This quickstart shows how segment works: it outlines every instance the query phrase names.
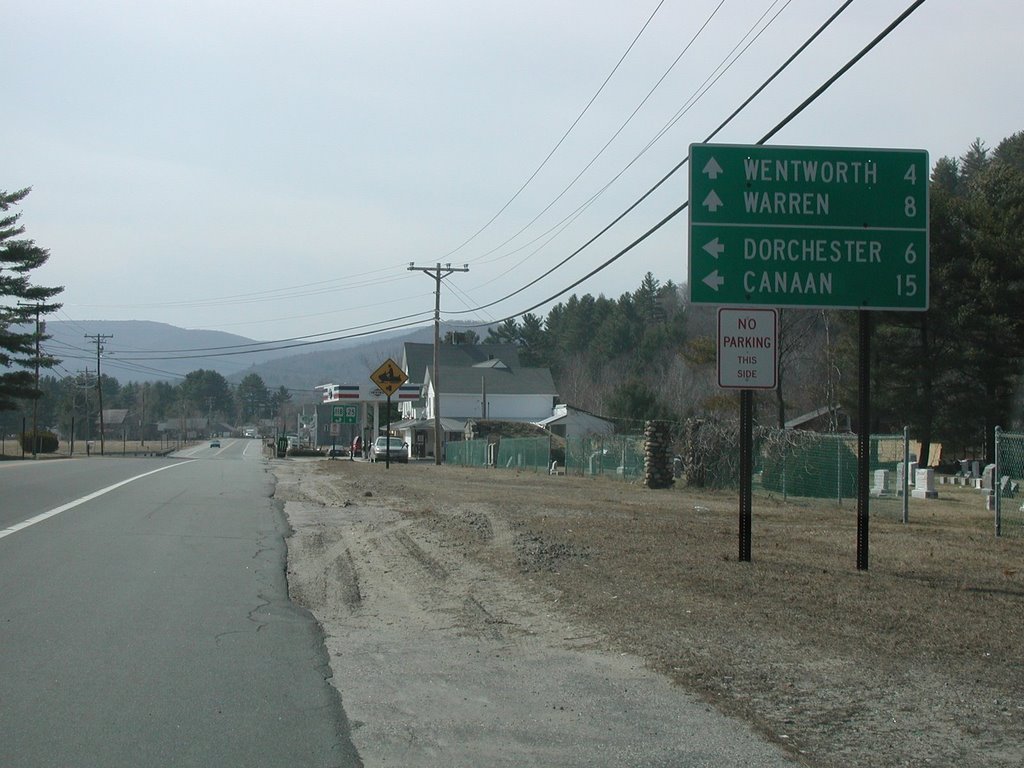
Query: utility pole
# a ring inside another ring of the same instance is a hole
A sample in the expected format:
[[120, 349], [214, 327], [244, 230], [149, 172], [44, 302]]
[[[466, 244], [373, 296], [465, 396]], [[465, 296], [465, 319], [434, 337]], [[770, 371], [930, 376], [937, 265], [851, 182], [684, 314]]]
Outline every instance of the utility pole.
[[32, 433], [33, 434], [32, 451], [32, 455], [33, 459], [37, 459], [39, 442], [38, 427], [39, 376], [40, 366], [40, 349], [41, 333], [40, 320], [41, 304], [26, 304], [19, 302], [17, 306], [35, 309], [35, 350], [34, 369], [36, 394], [33, 400]]
[[94, 341], [96, 345], [98, 405], [100, 424], [100, 430], [101, 456], [104, 455], [105, 443], [105, 428], [103, 411], [102, 390], [102, 381], [100, 365], [101, 355], [103, 351], [103, 341], [114, 337], [111, 335], [98, 334], [92, 335], [86, 334], [84, 337]]
[[421, 271], [435, 281], [434, 341], [433, 350], [432, 384], [434, 393], [433, 402], [434, 424], [434, 443], [435, 465], [441, 465], [441, 448], [442, 440], [440, 406], [439, 368], [440, 332], [440, 296], [442, 279], [455, 272], [469, 272], [468, 264], [464, 264], [462, 268], [452, 267], [450, 263], [443, 266], [438, 262], [434, 267], [417, 267], [414, 262], [409, 264], [408, 271]]

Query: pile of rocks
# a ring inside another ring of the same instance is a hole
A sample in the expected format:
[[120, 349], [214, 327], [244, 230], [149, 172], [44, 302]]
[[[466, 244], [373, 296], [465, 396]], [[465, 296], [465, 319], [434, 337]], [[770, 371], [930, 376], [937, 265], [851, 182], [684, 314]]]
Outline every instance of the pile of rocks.
[[669, 423], [661, 421], [649, 421], [645, 423], [644, 438], [644, 454], [645, 458], [644, 483], [646, 487], [654, 489], [669, 488], [674, 484], [671, 451], [671, 435]]

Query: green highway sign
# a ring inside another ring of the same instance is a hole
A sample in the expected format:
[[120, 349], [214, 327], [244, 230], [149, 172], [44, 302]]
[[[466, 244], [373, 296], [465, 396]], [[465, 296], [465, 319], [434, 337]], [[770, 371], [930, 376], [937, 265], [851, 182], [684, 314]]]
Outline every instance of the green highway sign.
[[928, 308], [929, 285], [928, 194], [929, 167], [927, 151], [919, 150], [707, 144], [690, 145], [689, 244], [689, 283], [692, 303], [718, 305], [923, 311]]
[[332, 423], [337, 424], [353, 424], [357, 423], [358, 415], [358, 405], [351, 404], [349, 405], [336, 405], [332, 406]]

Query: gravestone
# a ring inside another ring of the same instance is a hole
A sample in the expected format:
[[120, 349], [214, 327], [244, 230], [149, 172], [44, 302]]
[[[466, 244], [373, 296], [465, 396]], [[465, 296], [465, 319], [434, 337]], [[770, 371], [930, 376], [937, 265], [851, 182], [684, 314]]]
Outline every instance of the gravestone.
[[926, 499], [931, 499], [938, 498], [938, 493], [935, 489], [934, 474], [934, 470], [930, 469], [919, 469], [916, 471], [915, 484], [915, 488], [912, 493], [913, 498]]
[[911, 488], [914, 486], [915, 474], [918, 466], [916, 460], [905, 464], [901, 461], [897, 466], [897, 481], [898, 493], [902, 493], [904, 486], [904, 477], [907, 477], [906, 485]]
[[1019, 491], [1019, 483], [1013, 481], [1008, 475], [1003, 475], [1000, 480], [1000, 493], [1005, 498], [1009, 498], [1015, 496]]
[[889, 470], [882, 469], [874, 470], [873, 477], [873, 484], [870, 491], [871, 496], [879, 497], [888, 495], [889, 474]]

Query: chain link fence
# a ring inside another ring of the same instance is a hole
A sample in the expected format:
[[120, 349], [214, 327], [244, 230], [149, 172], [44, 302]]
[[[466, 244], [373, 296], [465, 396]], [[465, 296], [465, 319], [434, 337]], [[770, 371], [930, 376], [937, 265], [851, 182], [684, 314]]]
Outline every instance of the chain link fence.
[[[823, 433], [800, 430], [759, 427], [754, 430], [752, 491], [756, 494], [829, 500], [838, 505], [855, 504], [857, 499], [858, 439], [853, 433]], [[727, 490], [738, 489], [740, 485], [739, 423], [693, 420], [678, 428], [675, 440], [683, 482], [688, 486]], [[902, 467], [907, 446], [905, 435], [872, 435], [869, 447], [869, 489], [872, 513], [899, 518], [904, 514], [905, 487]]]
[[[857, 502], [858, 440], [857, 435], [842, 433], [820, 433], [796, 430], [761, 429], [755, 440], [755, 463], [754, 490], [789, 497], [805, 497], [833, 501], [839, 506]], [[896, 517], [902, 516], [905, 489], [903, 464], [905, 447], [904, 435], [871, 435], [869, 441], [869, 458], [868, 467], [870, 508], [873, 513]]]
[[498, 444], [496, 464], [497, 468], [547, 472], [551, 464], [551, 439], [547, 437], [529, 438], [507, 438], [503, 437]]
[[1008, 433], [996, 429], [996, 457], [995, 480], [998, 484], [998, 490], [995, 497], [995, 526], [997, 535], [1024, 536], [1024, 500], [1020, 491], [1024, 486], [1024, 433]]
[[[754, 430], [752, 493], [756, 494], [831, 501], [838, 506], [857, 504], [857, 435], [848, 433], [829, 433], [761, 427]], [[446, 447], [446, 464], [549, 473], [553, 461], [559, 472], [577, 476], [602, 476], [637, 482], [643, 480], [645, 465], [644, 437], [637, 435], [590, 435], [565, 439], [549, 437], [482, 439], [449, 442]], [[686, 487], [728, 490], [740, 489], [739, 423], [696, 420], [671, 425], [676, 481]], [[913, 469], [907, 434], [871, 435], [869, 446], [869, 488], [871, 514], [906, 520], [908, 496], [917, 478], [904, 475], [906, 467]], [[990, 469], [998, 486], [994, 495], [995, 535], [1024, 536], [1024, 434], [996, 430], [996, 466]]]
[[595, 476], [602, 475], [632, 480], [642, 477], [644, 469], [644, 440], [642, 436], [632, 435], [589, 435], [566, 439], [564, 462], [566, 474], [581, 476]]
[[445, 448], [445, 463], [465, 467], [483, 467], [488, 466], [488, 439], [476, 439], [475, 440], [453, 441], [447, 442]]

